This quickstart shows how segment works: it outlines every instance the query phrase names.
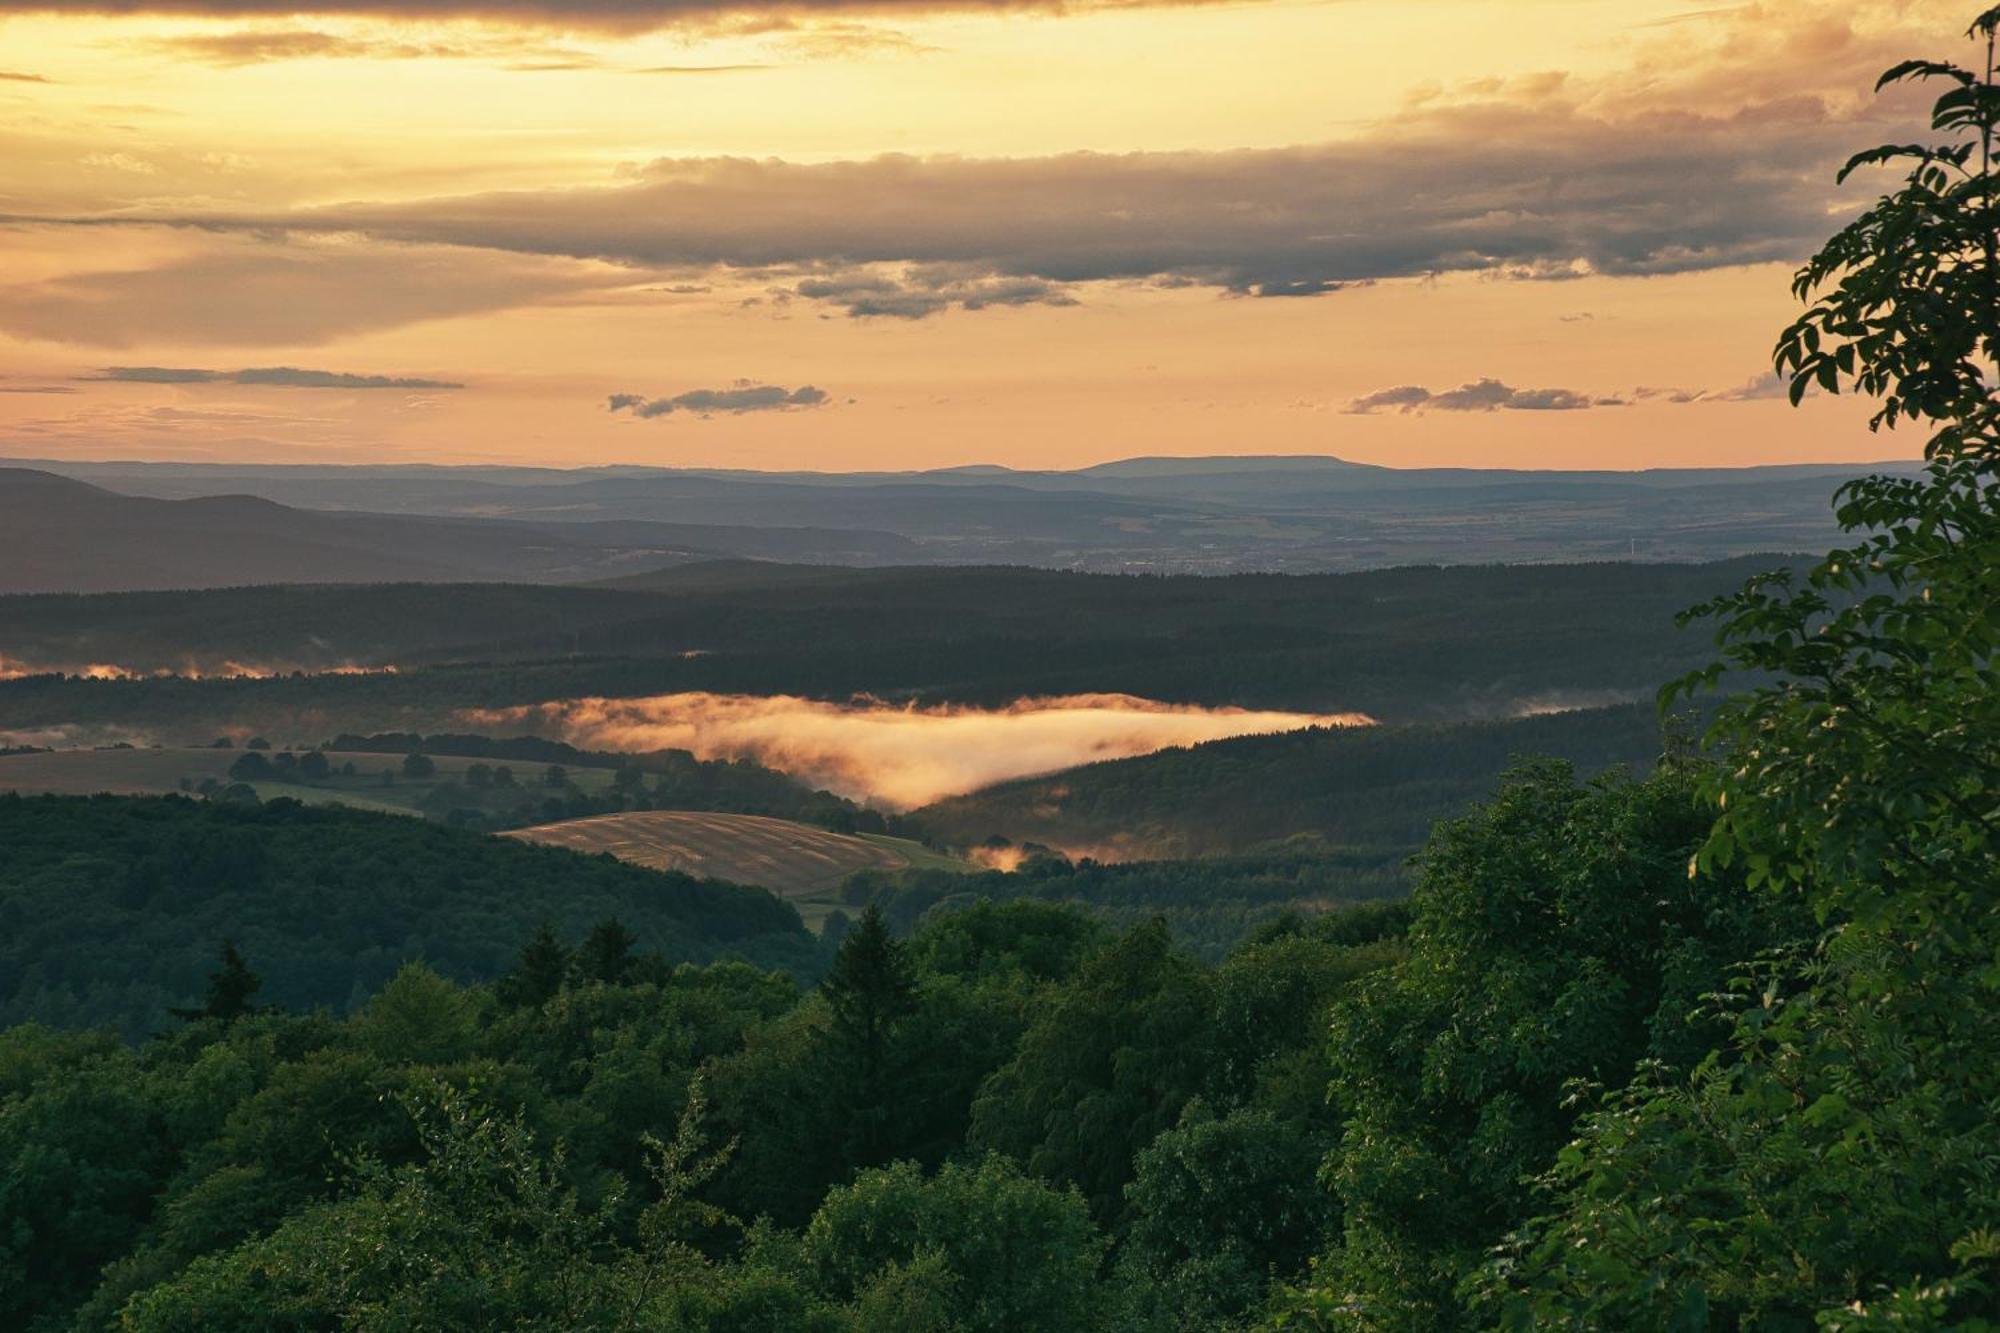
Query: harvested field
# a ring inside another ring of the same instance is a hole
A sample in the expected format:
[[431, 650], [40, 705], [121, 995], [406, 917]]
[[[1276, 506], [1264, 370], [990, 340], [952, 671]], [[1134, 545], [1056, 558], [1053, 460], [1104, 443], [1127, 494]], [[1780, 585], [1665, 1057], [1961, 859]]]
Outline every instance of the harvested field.
[[606, 853], [634, 864], [763, 887], [787, 898], [813, 898], [830, 894], [846, 876], [862, 869], [900, 870], [911, 867], [914, 858], [888, 840], [866, 840], [786, 820], [752, 815], [675, 811], [644, 811], [583, 818], [511, 831], [501, 835], [587, 853]]

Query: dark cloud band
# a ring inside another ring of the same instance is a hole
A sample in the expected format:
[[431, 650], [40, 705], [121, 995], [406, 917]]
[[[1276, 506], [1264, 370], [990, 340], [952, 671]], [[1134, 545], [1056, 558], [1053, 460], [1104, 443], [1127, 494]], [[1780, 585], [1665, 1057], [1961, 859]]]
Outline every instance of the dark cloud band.
[[279, 216], [158, 219], [214, 227], [358, 232], [384, 239], [677, 269], [718, 267], [778, 274], [794, 294], [834, 304], [855, 315], [920, 316], [947, 307], [1062, 302], [1070, 284], [1115, 280], [1210, 286], [1250, 296], [1308, 296], [1380, 279], [1466, 271], [1539, 278], [1680, 272], [1799, 258], [1825, 229], [1832, 167], [1858, 130], [1811, 105], [1788, 103], [1726, 118], [1663, 113], [1613, 120], [1500, 104], [1423, 113], [1391, 132], [1349, 142], [1273, 150], [1068, 155], [1004, 160], [902, 157], [810, 164], [728, 158], [657, 161], [633, 184], [608, 188], [510, 192], [377, 205], [359, 204]]

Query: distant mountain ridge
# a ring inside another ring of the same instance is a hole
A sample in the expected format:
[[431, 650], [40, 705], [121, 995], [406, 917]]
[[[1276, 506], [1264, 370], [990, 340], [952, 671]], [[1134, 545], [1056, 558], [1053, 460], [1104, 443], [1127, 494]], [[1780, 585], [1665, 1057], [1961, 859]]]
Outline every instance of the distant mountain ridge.
[[1908, 471], [1915, 463], [1582, 472], [1391, 468], [1325, 456], [1132, 458], [1069, 471], [1016, 470], [990, 465], [901, 473], [760, 472], [620, 466], [584, 468], [75, 463], [0, 469], [0, 558], [0, 592], [212, 586], [246, 582], [437, 580], [601, 581], [699, 559], [746, 558], [813, 564], [1002, 564], [1106, 572], [1338, 572], [1399, 565], [1714, 560], [1755, 552], [1821, 550], [1837, 535], [1829, 501], [1839, 483], [1875, 470]]
[[915, 544], [890, 534], [663, 524], [632, 521], [545, 525], [515, 520], [308, 510], [247, 493], [169, 499], [122, 494], [46, 471], [0, 467], [0, 593], [87, 592], [208, 588], [261, 583], [358, 583], [485, 580], [568, 582], [692, 561], [745, 556], [865, 563], [913, 558]]

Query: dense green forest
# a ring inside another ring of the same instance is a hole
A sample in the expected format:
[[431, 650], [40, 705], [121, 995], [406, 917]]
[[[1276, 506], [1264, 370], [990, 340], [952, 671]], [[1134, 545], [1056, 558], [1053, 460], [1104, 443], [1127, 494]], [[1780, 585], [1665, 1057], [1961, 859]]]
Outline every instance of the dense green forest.
[[346, 1006], [379, 990], [406, 958], [421, 957], [447, 977], [471, 981], [496, 976], [526, 934], [546, 919], [572, 932], [611, 916], [626, 923], [643, 948], [679, 961], [734, 957], [814, 975], [819, 948], [792, 908], [767, 894], [455, 830], [408, 818], [278, 800], [259, 805], [169, 798], [25, 798], [0, 794], [0, 1020], [74, 1026], [105, 1024], [135, 1038], [160, 1027], [170, 1007], [197, 995], [216, 941], [227, 937], [259, 962], [270, 1002], [291, 1010]]
[[[1344, 1203], [1315, 1182], [1315, 1163], [1339, 1149], [1348, 1096], [1389, 1095], [1373, 1076], [1325, 1087], [1324, 1036], [1333, 1017], [1445, 949], [1523, 974], [1485, 1020], [1525, 1048], [1555, 1042], [1519, 1096], [1555, 1089], [1565, 1074], [1622, 1079], [1642, 1057], [1688, 1062], [1711, 1027], [1686, 1015], [1737, 955], [1786, 933], [1733, 879], [1688, 880], [1684, 865], [1708, 824], [1691, 773], [1583, 786], [1554, 764], [1530, 772], [1432, 844], [1414, 914], [1365, 908], [1275, 921], [1213, 966], [1189, 957], [1157, 922], [1116, 932], [1076, 909], [1031, 900], [931, 913], [905, 941], [864, 912], [815, 991], [741, 963], [639, 968], [622, 933], [529, 935], [494, 985], [466, 988], [413, 963], [347, 1019], [293, 1012], [219, 968], [206, 1006], [143, 1046], [31, 1024], [0, 1036], [0, 1213], [2, 1317], [32, 1329], [562, 1328], [944, 1330], [1220, 1328], [1250, 1317], [1342, 1233]], [[1434, 1025], [1465, 997], [1426, 992], [1403, 1022]], [[1487, 882], [1495, 847], [1516, 867], [1506, 885]], [[1551, 1110], [1530, 1155], [1565, 1119]]]
[[1404, 897], [1409, 889], [1409, 852], [1402, 848], [1334, 848], [1308, 836], [1258, 853], [1108, 864], [1086, 858], [1076, 861], [1030, 847], [1016, 870], [971, 875], [946, 871], [856, 872], [841, 888], [849, 908], [876, 908], [895, 929], [912, 929], [929, 915], [948, 913], [975, 903], [1026, 900], [1074, 905], [1115, 926], [1160, 921], [1179, 945], [1213, 961], [1244, 939], [1287, 915], [1313, 914]]

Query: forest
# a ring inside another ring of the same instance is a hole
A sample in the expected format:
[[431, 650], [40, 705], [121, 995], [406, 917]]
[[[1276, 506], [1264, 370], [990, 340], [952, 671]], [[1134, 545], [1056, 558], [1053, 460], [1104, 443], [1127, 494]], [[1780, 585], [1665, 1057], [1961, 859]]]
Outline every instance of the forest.
[[[1003, 705], [1024, 697], [1110, 691], [1175, 702], [1366, 713], [1385, 723], [1507, 718], [1524, 709], [1632, 701], [1707, 659], [1703, 636], [1676, 629], [1675, 612], [1776, 558], [1702, 566], [1602, 565], [1422, 568], [1320, 576], [1154, 577], [985, 568], [858, 570], [723, 567], [673, 571], [656, 588], [633, 590], [430, 586], [251, 588], [202, 593], [0, 598], [0, 638], [24, 665], [0, 672], [0, 733], [52, 728], [169, 745], [200, 744], [230, 729], [261, 733], [278, 743], [320, 744], [331, 731], [463, 732], [465, 713], [581, 696], [626, 697], [692, 691]], [[113, 664], [138, 678], [83, 679], [85, 664]], [[279, 673], [261, 677], [217, 675], [231, 664]], [[292, 674], [343, 666], [397, 668], [346, 674]], [[188, 612], [195, 597], [217, 599], [215, 615]]]
[[1049, 777], [1003, 783], [912, 811], [899, 825], [949, 845], [970, 848], [992, 837], [1059, 848], [1099, 849], [1152, 858], [1250, 851], [1304, 834], [1335, 846], [1416, 850], [1434, 824], [1489, 794], [1510, 765], [1527, 756], [1562, 758], [1587, 776], [1621, 766], [1645, 772], [1670, 745], [1691, 745], [1694, 722], [1690, 717], [1661, 718], [1653, 707], [1636, 704], [1495, 721], [1356, 728], [1319, 728], [1241, 737], [1069, 769]]
[[160, 1029], [170, 1008], [197, 996], [218, 941], [227, 938], [259, 963], [268, 1001], [291, 1011], [349, 1007], [387, 983], [405, 958], [421, 957], [444, 977], [468, 981], [496, 976], [523, 938], [545, 921], [573, 933], [606, 918], [623, 921], [643, 948], [693, 962], [727, 956], [816, 975], [819, 944], [790, 908], [767, 893], [638, 869], [604, 857], [586, 858], [398, 816], [279, 800], [245, 804], [180, 798], [28, 798], [0, 794], [0, 1020], [74, 1027], [104, 1025], [134, 1040]]
[[[143, 1032], [34, 1020], [0, 1031], [0, 1325], [31, 1330], [620, 1330], [699, 1333], [1298, 1333], [1994, 1333], [2000, 1321], [2000, 532], [2000, 170], [2000, 83], [1985, 69], [1914, 60], [1884, 77], [1940, 86], [1933, 145], [1891, 145], [1855, 159], [1908, 172], [1798, 273], [1803, 312], [1775, 348], [1795, 403], [1810, 387], [1872, 396], [1878, 424], [1928, 431], [1922, 472], [1852, 481], [1837, 497], [1845, 544], [1814, 561], [1714, 583], [1684, 615], [1713, 646], [1663, 693], [1667, 711], [1700, 700], [1706, 724], [1643, 772], [1584, 777], [1558, 759], [1516, 766], [1473, 808], [1430, 829], [1401, 902], [1307, 904], [1258, 923], [1231, 949], [1190, 949], [1163, 920], [1118, 914], [1127, 889], [1172, 896], [1181, 872], [1029, 858], [1013, 885], [1058, 884], [1051, 900], [974, 880], [857, 884], [853, 916], [819, 948], [769, 895], [657, 879], [601, 861], [494, 848], [462, 830], [278, 804], [238, 809], [183, 800], [0, 801], [1, 939], [84, 919], [64, 956], [199, 973]], [[278, 910], [314, 922], [337, 954], [381, 942], [391, 974], [353, 998], [307, 991], [270, 918]], [[426, 935], [426, 914], [469, 894], [477, 943]], [[1228, 677], [1222, 658], [1160, 656], [1159, 672]], [[2000, 7], [1973, 28], [1992, 52]], [[1253, 876], [1283, 879], [1282, 845]]]
[[[490, 983], [468, 987], [412, 962], [344, 1020], [271, 1002], [252, 948], [216, 967], [206, 999], [142, 1045], [32, 1024], [0, 1038], [10, 1314], [21, 1327], [171, 1329], [403, 1327], [966, 1329], [1223, 1327], [1245, 1318], [1341, 1234], [1345, 1207], [1314, 1175], [1357, 1113], [1418, 1125], [1436, 1109], [1400, 1090], [1394, 1069], [1359, 1069], [1326, 1098], [1325, 1032], [1349, 1010], [1401, 1029], [1398, 1043], [1364, 1032], [1347, 1060], [1422, 1064], [1493, 969], [1521, 973], [1488, 1021], [1522, 1053], [1554, 1043], [1515, 1094], [1525, 1108], [1572, 1076], [1623, 1078], [1644, 1058], [1689, 1064], [1712, 1026], [1685, 1015], [1738, 954], [1794, 935], [1801, 924], [1742, 896], [1736, 879], [1689, 881], [1683, 867], [1705, 824], [1691, 773], [1582, 785], [1557, 765], [1518, 774], [1490, 807], [1439, 833], [1414, 911], [1359, 909], [1275, 920], [1214, 965], [1191, 958], [1156, 921], [1115, 931], [1076, 907], [1021, 900], [929, 914], [902, 939], [874, 909], [861, 913], [816, 989], [740, 961], [661, 967], [622, 927], [530, 932]], [[1565, 1116], [1515, 1126], [1524, 1161], [1549, 1143]], [[1519, 863], [1515, 879], [1496, 884], [1482, 862], [1501, 846]], [[1485, 1099], [1472, 1072], [1443, 1096], [1463, 1111]]]

